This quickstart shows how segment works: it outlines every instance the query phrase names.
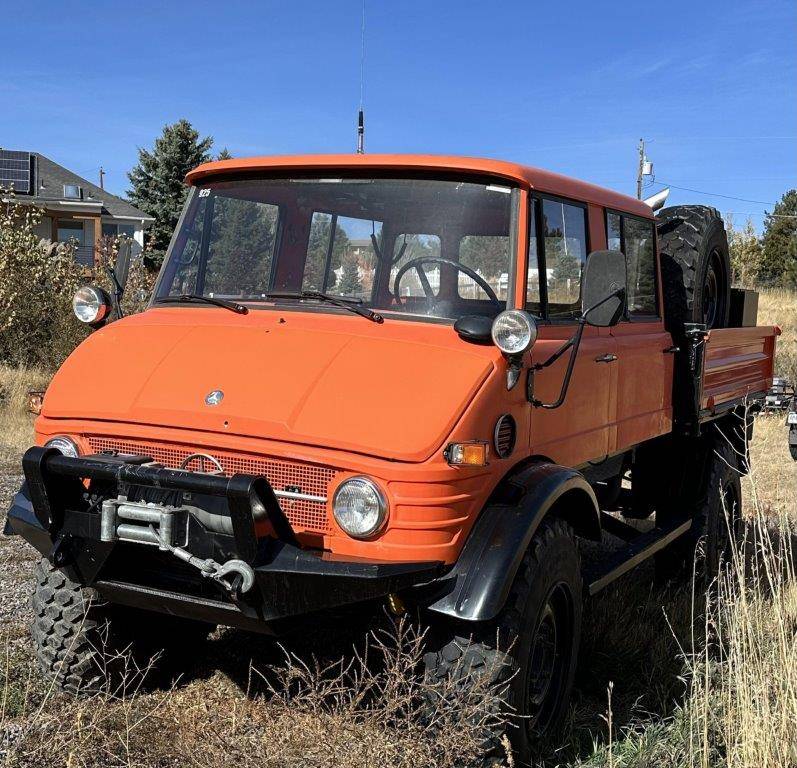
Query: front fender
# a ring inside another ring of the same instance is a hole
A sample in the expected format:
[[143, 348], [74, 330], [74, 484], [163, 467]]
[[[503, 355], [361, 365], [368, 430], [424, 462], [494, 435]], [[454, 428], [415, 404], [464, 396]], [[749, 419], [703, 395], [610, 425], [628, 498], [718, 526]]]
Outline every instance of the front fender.
[[456, 563], [445, 578], [446, 592], [427, 608], [433, 612], [468, 621], [481, 621], [493, 619], [502, 610], [524, 555], [539, 525], [547, 515], [552, 514], [565, 518], [581, 536], [600, 539], [600, 513], [594, 492], [581, 473], [575, 470], [550, 463], [532, 464], [503, 482], [473, 527]]

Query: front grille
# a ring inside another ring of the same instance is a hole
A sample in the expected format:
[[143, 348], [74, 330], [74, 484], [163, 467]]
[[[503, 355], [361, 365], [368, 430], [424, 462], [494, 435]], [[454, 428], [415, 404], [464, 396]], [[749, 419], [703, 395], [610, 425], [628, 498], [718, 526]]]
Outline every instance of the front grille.
[[[141, 441], [100, 436], [88, 436], [88, 442], [94, 452], [116, 452], [124, 454], [137, 454], [149, 456], [158, 463], [171, 468], [179, 468], [186, 458], [197, 453], [206, 453], [217, 460], [227, 475], [242, 473], [265, 476], [275, 491], [296, 493], [327, 498], [329, 486], [337, 475], [336, 469], [308, 463], [292, 462], [277, 458], [158, 442]], [[280, 506], [296, 532], [328, 533], [330, 529], [325, 502], [305, 499], [279, 498]], [[195, 458], [186, 468], [194, 470], [213, 470], [207, 459], [201, 467]]]

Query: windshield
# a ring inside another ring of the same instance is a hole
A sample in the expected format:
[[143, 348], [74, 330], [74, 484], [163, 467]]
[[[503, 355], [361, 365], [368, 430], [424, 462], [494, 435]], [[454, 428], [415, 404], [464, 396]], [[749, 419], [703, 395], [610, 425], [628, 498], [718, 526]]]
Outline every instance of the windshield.
[[[418, 179], [261, 179], [211, 183], [193, 191], [158, 286], [156, 299], [190, 294], [266, 306], [275, 302], [299, 301], [283, 295], [311, 291], [342, 298], [387, 314], [454, 319], [467, 314], [495, 315], [506, 307], [511, 270], [518, 192], [502, 184]], [[324, 311], [340, 311], [327, 303]]]

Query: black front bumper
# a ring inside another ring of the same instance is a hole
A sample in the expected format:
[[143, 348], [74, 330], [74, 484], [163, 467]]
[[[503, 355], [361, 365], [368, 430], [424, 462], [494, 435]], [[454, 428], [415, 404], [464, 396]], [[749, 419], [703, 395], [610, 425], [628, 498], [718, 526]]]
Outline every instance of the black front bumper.
[[[185, 617], [268, 632], [281, 620], [370, 600], [430, 582], [442, 573], [440, 563], [385, 563], [354, 560], [301, 548], [266, 478], [240, 474], [228, 477], [175, 470], [143, 463], [143, 457], [97, 456], [76, 458], [65, 457], [53, 449], [29, 448], [22, 461], [26, 482], [14, 498], [6, 520], [5, 534], [20, 534], [55, 565], [65, 569], [77, 582], [94, 587], [111, 601]], [[181, 499], [185, 493], [198, 505], [204, 500], [226, 509], [231, 521], [232, 534], [208, 531], [199, 521], [188, 515], [186, 548], [199, 558], [241, 559], [253, 568], [256, 585], [244, 595], [233, 596], [172, 555], [145, 544], [101, 541], [99, 505], [103, 498], [115, 498], [120, 494], [133, 497]], [[254, 509], [266, 510], [268, 535], [256, 535]]]

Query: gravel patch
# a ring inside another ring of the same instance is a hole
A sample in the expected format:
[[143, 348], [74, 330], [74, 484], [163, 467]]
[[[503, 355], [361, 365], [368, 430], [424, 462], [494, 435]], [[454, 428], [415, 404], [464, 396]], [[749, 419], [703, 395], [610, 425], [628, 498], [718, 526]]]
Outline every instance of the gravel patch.
[[[13, 639], [26, 634], [26, 625], [32, 620], [28, 601], [33, 587], [32, 571], [39, 554], [19, 536], [8, 537], [0, 534], [0, 634]], [[18, 467], [0, 466], [0, 524], [5, 525], [5, 515], [13, 496], [19, 488], [23, 479]]]

